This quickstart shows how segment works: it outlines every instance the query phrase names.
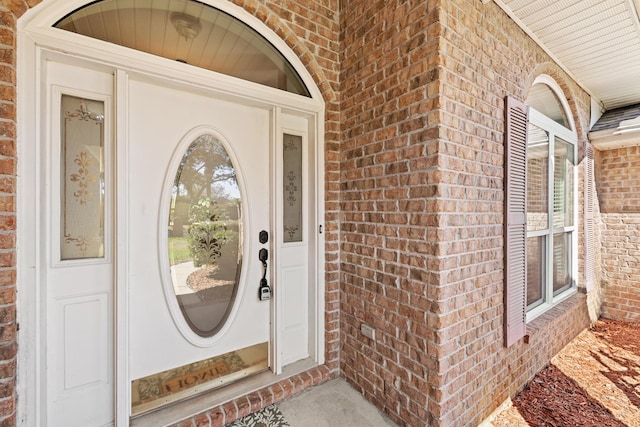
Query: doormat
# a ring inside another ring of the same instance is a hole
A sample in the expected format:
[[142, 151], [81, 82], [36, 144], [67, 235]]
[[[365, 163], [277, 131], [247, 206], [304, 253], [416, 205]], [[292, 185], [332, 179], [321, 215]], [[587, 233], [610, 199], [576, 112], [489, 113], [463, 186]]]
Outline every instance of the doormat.
[[259, 411], [249, 415], [232, 423], [227, 425], [226, 427], [290, 427], [290, 424], [286, 420], [276, 405], [272, 405], [262, 409]]
[[201, 361], [139, 379], [132, 382], [132, 403], [133, 407], [171, 395], [178, 393], [243, 369], [247, 367], [242, 358], [234, 352], [226, 354]]

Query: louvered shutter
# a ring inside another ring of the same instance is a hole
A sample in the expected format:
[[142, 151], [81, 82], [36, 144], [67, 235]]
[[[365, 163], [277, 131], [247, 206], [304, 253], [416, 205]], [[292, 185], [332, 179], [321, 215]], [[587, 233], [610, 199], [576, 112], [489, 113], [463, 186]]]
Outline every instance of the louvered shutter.
[[507, 96], [505, 110], [505, 187], [506, 191], [505, 200], [505, 285], [504, 298], [505, 346], [510, 346], [525, 335], [526, 327], [526, 288], [527, 268], [526, 245], [527, 230], [526, 225], [527, 191], [527, 136], [528, 108], [524, 103]]
[[595, 185], [594, 176], [594, 154], [593, 147], [586, 141], [585, 146], [584, 171], [584, 270], [585, 288], [586, 292], [593, 290], [595, 279], [594, 263], [595, 265], [594, 222]]

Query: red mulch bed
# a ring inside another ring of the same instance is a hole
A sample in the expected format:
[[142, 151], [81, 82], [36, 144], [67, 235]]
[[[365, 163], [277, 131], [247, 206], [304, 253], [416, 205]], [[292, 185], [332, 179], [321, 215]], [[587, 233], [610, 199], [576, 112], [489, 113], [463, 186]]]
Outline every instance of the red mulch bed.
[[501, 412], [491, 424], [495, 426], [513, 427], [522, 426], [568, 427], [581, 426], [640, 426], [640, 324], [600, 320], [589, 330], [582, 333], [559, 353], [546, 368], [539, 372], [513, 400], [513, 404]]

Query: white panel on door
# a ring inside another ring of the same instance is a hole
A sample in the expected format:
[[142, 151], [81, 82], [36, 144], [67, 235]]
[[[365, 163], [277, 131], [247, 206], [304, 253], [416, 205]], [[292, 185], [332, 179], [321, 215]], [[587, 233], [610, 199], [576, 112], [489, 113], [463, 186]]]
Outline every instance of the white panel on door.
[[309, 356], [308, 309], [307, 304], [308, 298], [307, 273], [307, 269], [306, 265], [300, 265], [283, 268], [279, 284], [283, 305], [286, 309], [283, 316], [283, 342], [286, 353], [283, 354], [283, 364], [287, 364], [307, 357]]
[[64, 390], [70, 390], [100, 382], [108, 384], [109, 360], [109, 325], [105, 323], [108, 318], [108, 294], [102, 294], [85, 297], [65, 299], [57, 301], [58, 309], [58, 318], [56, 323], [62, 325], [60, 331], [62, 335], [60, 339], [64, 344], [64, 357], [59, 362], [61, 366], [55, 367], [64, 377]]

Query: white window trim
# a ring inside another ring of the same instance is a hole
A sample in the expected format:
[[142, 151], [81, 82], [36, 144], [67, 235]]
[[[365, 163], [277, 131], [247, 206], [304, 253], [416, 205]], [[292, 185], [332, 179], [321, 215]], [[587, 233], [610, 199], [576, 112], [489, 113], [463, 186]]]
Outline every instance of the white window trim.
[[[573, 176], [573, 225], [569, 227], [548, 228], [542, 231], [527, 232], [527, 238], [541, 235], [550, 236], [557, 232], [571, 232], [571, 270], [572, 284], [570, 288], [553, 297], [552, 257], [553, 253], [552, 239], [546, 239], [545, 280], [543, 294], [543, 302], [531, 309], [527, 309], [526, 322], [528, 323], [577, 292], [577, 257], [578, 211], [577, 207], [578, 197], [577, 164], [578, 146], [577, 135], [574, 131], [563, 126], [530, 107], [528, 122], [549, 132], [549, 153], [554, 153], [555, 137], [560, 138], [573, 146], [574, 161]], [[549, 177], [549, 186], [553, 184], [554, 158], [550, 154], [548, 171]], [[553, 193], [549, 190], [549, 215], [553, 207]], [[569, 118], [571, 125], [573, 125], [573, 120], [569, 114], [564, 114]], [[560, 101], [565, 99], [559, 96]], [[551, 216], [548, 221], [553, 221]], [[552, 88], [558, 96], [557, 91]]]

